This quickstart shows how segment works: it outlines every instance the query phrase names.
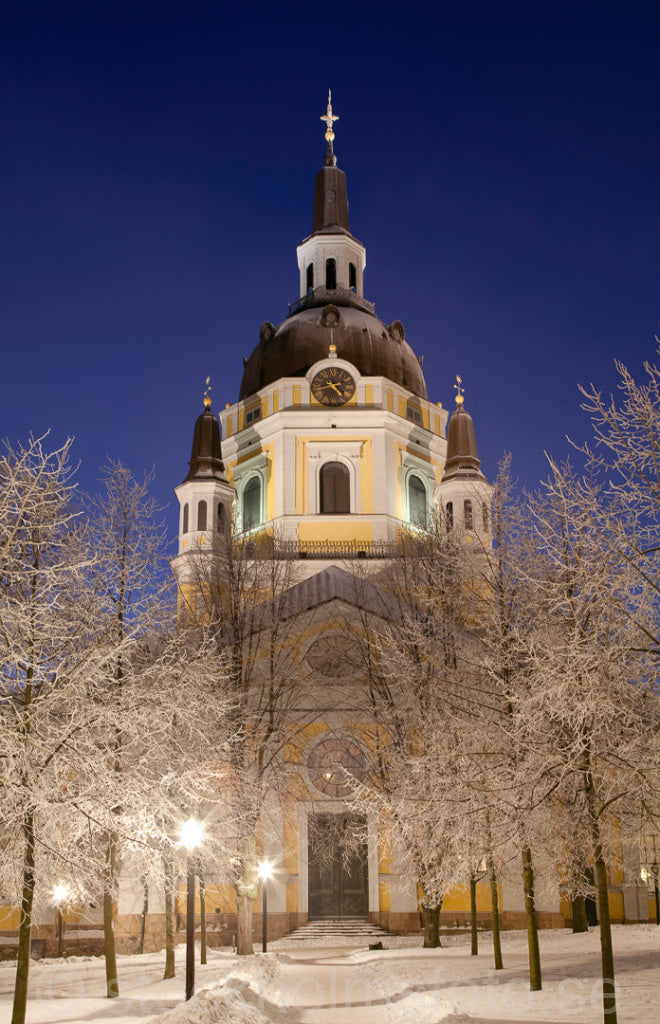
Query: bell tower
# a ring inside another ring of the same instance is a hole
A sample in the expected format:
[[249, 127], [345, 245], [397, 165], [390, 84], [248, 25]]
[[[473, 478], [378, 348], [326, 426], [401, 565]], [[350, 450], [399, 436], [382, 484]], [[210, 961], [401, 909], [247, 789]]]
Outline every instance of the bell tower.
[[477, 539], [489, 544], [491, 536], [490, 512], [493, 488], [481, 471], [477, 450], [473, 419], [464, 407], [464, 390], [461, 377], [457, 375], [454, 387], [456, 391], [456, 407], [449, 421], [448, 428], [446, 461], [442, 480], [436, 489], [436, 500], [443, 513], [448, 528], [462, 531], [467, 539]]
[[222, 457], [220, 430], [218, 420], [211, 410], [210, 383], [207, 377], [207, 388], [203, 399], [204, 409], [195, 422], [189, 471], [183, 482], [175, 489], [180, 508], [178, 540], [178, 553], [171, 564], [180, 588], [190, 581], [190, 556], [228, 542], [231, 534], [233, 506], [235, 495], [234, 487], [228, 482]]

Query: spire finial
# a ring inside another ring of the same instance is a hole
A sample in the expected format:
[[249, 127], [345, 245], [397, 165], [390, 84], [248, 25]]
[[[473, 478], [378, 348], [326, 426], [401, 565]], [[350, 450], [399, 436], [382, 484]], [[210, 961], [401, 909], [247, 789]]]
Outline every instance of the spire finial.
[[457, 393], [455, 397], [455, 401], [457, 406], [463, 405], [464, 401], [464, 389], [462, 385], [462, 378], [460, 375], [456, 375], [456, 384], [454, 384], [454, 388]]
[[328, 148], [326, 156], [326, 163], [328, 162], [328, 158], [331, 157], [333, 166], [336, 161], [333, 151], [333, 142], [335, 135], [333, 128], [334, 122], [338, 120], [338, 116], [333, 114], [331, 99], [331, 91], [329, 88], [328, 96], [327, 113], [319, 118], [326, 123], [325, 138], [328, 144]]
[[211, 383], [210, 376], [206, 376], [206, 387], [204, 392], [203, 403], [206, 409], [210, 409], [212, 404], [211, 395]]

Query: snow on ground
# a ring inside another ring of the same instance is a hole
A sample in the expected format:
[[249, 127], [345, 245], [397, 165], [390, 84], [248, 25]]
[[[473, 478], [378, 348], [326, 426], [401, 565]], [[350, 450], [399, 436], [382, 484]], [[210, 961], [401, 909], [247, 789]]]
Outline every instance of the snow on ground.
[[[530, 994], [526, 977], [527, 952], [524, 932], [503, 933], [504, 971], [493, 971], [491, 935], [480, 935], [480, 956], [470, 957], [469, 936], [451, 937], [440, 950], [423, 950], [419, 939], [384, 939], [385, 951], [371, 951], [353, 946], [328, 949], [286, 939], [270, 943], [268, 953], [240, 959], [230, 952], [209, 950], [209, 964], [197, 967], [197, 994], [187, 1005], [183, 1000], [185, 949], [177, 949], [177, 978], [162, 982], [164, 953], [119, 957], [120, 997], [115, 1000], [104, 999], [104, 962], [96, 956], [36, 961], [31, 966], [28, 1024], [71, 1024], [82, 1021], [92, 1024], [353, 1024], [460, 1024], [494, 1024], [500, 1022], [525, 1022], [529, 1024], [598, 1024], [602, 1021], [598, 930], [578, 936], [566, 931], [541, 932], [544, 991]], [[660, 1018], [660, 927], [618, 926], [614, 933], [620, 1024], [656, 1024]], [[0, 1024], [10, 1021], [15, 963], [0, 963]]]

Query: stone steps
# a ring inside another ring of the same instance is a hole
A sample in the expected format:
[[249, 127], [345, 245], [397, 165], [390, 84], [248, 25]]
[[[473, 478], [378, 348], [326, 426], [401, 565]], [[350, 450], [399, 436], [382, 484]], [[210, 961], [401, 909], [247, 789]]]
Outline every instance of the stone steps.
[[330, 942], [334, 939], [355, 939], [366, 943], [388, 937], [392, 934], [364, 919], [341, 918], [339, 919], [325, 919], [313, 920], [290, 933], [286, 938], [300, 941], [326, 939]]

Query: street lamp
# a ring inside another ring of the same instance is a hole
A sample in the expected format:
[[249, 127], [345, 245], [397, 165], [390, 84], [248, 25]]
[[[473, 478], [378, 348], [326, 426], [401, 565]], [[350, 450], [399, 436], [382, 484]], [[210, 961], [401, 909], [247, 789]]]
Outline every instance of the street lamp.
[[186, 970], [185, 997], [186, 1001], [192, 997], [194, 989], [195, 961], [194, 957], [195, 915], [195, 868], [194, 851], [200, 846], [204, 836], [203, 826], [197, 820], [190, 818], [181, 826], [181, 844], [188, 850], [187, 861], [187, 893], [186, 916]]
[[64, 923], [62, 911], [62, 906], [68, 898], [68, 887], [62, 884], [58, 884], [53, 887], [52, 897], [56, 910], [56, 927], [57, 953], [58, 957], [63, 957]]
[[267, 901], [268, 889], [268, 879], [273, 875], [273, 866], [271, 862], [264, 860], [258, 865], [258, 875], [262, 882], [262, 951], [267, 953], [267, 921], [268, 905]]

